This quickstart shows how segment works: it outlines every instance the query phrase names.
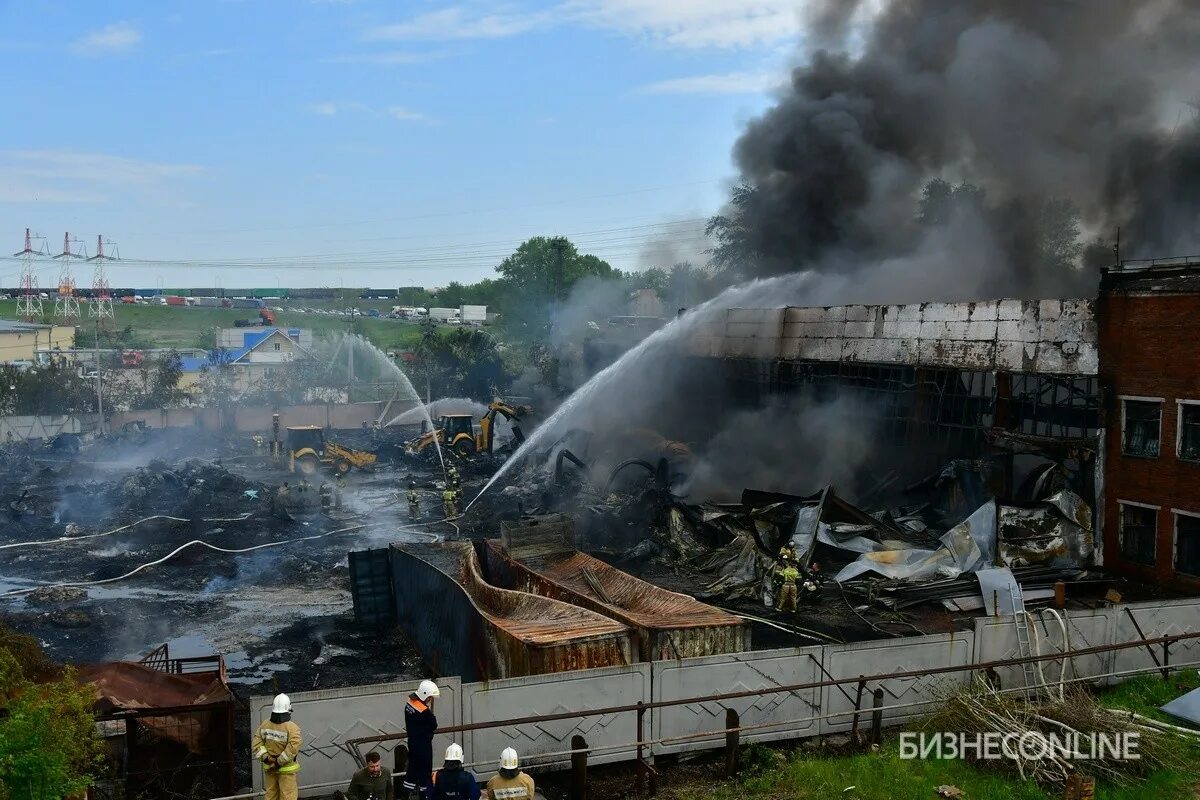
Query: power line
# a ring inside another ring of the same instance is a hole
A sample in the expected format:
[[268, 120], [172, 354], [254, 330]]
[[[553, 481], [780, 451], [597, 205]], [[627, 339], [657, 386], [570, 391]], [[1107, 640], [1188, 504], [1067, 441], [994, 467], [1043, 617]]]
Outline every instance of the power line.
[[728, 183], [726, 179], [713, 179], [591, 195], [570, 197], [533, 203], [463, 211], [434, 212], [420, 215], [305, 224], [251, 228], [181, 231], [175, 231], [174, 235], [201, 235], [318, 229], [347, 227], [357, 225], [374, 225], [460, 216], [476, 216], [490, 213], [553, 206], [560, 206], [580, 201], [623, 197], [691, 186], [722, 184]]

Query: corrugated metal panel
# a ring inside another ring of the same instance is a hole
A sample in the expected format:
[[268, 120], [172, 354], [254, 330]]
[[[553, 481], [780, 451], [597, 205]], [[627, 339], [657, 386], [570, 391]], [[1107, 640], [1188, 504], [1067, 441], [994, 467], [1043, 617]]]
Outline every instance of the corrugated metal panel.
[[739, 652], [750, 649], [750, 632], [738, 617], [685, 595], [669, 591], [641, 580], [586, 554], [577, 552], [541, 557], [525, 557], [518, 561], [508, 557], [498, 541], [487, 541], [489, 568], [495, 579], [526, 591], [587, 608], [633, 627], [638, 632], [640, 660], [661, 660]]
[[375, 628], [391, 625], [396, 622], [392, 575], [389, 548], [349, 552], [350, 581], [355, 619], [359, 625]]
[[474, 550], [468, 542], [441, 544], [393, 545], [392, 557], [397, 616], [426, 660], [437, 671], [477, 681], [632, 663], [633, 632], [622, 624], [588, 610], [548, 598], [494, 587], [482, 578]]

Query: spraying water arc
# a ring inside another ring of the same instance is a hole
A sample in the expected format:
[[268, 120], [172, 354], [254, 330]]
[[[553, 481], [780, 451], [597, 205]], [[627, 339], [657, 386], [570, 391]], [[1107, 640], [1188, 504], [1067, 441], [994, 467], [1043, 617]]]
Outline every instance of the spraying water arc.
[[[394, 360], [363, 336], [348, 333], [343, 335], [339, 341], [335, 355], [346, 349], [351, 383], [355, 376], [354, 357], [358, 356], [364, 359], [358, 363], [366, 366], [383, 378], [391, 380], [403, 387], [408, 394], [404, 399], [417, 403], [417, 407], [411, 410], [421, 415], [418, 419], [427, 423], [431, 431], [435, 427], [428, 407], [422, 402], [419, 394], [405, 372], [396, 364]], [[443, 473], [446, 473], [446, 464], [440, 443], [435, 435], [434, 444]]]

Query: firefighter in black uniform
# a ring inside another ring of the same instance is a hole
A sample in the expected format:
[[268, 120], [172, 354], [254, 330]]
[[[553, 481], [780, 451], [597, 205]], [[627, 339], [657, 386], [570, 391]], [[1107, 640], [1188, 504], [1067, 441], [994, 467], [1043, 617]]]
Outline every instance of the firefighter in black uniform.
[[433, 698], [440, 696], [440, 690], [433, 681], [423, 680], [415, 692], [410, 695], [404, 710], [409, 757], [407, 769], [403, 781], [403, 788], [406, 796], [411, 798], [415, 795], [426, 798], [433, 770], [432, 755], [432, 741], [437, 728], [437, 720], [433, 710]]

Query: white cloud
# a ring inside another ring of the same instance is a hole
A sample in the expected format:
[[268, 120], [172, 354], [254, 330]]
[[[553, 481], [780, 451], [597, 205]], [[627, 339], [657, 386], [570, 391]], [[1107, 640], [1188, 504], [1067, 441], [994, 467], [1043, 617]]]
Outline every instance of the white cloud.
[[427, 118], [423, 113], [413, 111], [401, 106], [392, 106], [387, 109], [388, 115], [398, 120], [407, 121], [419, 121]]
[[0, 150], [0, 170], [32, 177], [54, 180], [86, 181], [95, 183], [148, 185], [159, 183], [172, 178], [196, 175], [203, 171], [201, 166], [148, 161], [115, 155], [64, 150], [43, 150]]
[[365, 114], [376, 117], [386, 116], [405, 121], [415, 121], [428, 119], [425, 114], [397, 105], [381, 109], [372, 107], [360, 102], [347, 101], [338, 103], [326, 102], [312, 104], [306, 107], [309, 112], [318, 115], [331, 117], [339, 114], [352, 112]]
[[800, 29], [801, 15], [808, 0], [564, 0], [556, 6], [535, 10], [481, 5], [453, 5], [415, 16], [405, 21], [376, 28], [366, 34], [367, 39], [444, 41], [459, 39], [479, 39], [508, 37], [560, 25], [584, 26], [611, 30], [666, 46], [684, 48], [746, 48], [767, 46], [795, 39]]
[[342, 64], [368, 64], [387, 65], [416, 64], [427, 63], [447, 56], [445, 51], [426, 52], [394, 51], [383, 51], [385, 52], [363, 53], [350, 54], [330, 57], [321, 59], [321, 63]]
[[123, 190], [149, 194], [161, 200], [167, 197], [169, 188], [180, 179], [202, 174], [203, 169], [197, 165], [150, 161], [106, 154], [63, 150], [0, 150], [0, 202], [57, 203], [99, 203], [108, 201], [112, 195]]
[[129, 22], [120, 22], [108, 25], [98, 30], [93, 31], [71, 44], [71, 50], [79, 55], [92, 56], [123, 52], [128, 50], [139, 44], [142, 38], [140, 31]]
[[744, 72], [732, 72], [734, 73], [701, 75], [660, 81], [639, 87], [636, 91], [640, 94], [745, 94], [766, 92], [783, 84], [786, 80], [785, 76], [770, 73]]
[[554, 24], [557, 15], [555, 10], [525, 12], [515, 11], [498, 11], [486, 12], [462, 6], [452, 6], [418, 15], [404, 22], [381, 26], [368, 32], [365, 37], [369, 40], [426, 41], [502, 38], [524, 33]]
[[807, 0], [569, 0], [567, 6], [586, 23], [643, 38], [668, 46], [687, 48], [747, 48], [773, 44], [795, 38], [800, 28], [800, 15]]

